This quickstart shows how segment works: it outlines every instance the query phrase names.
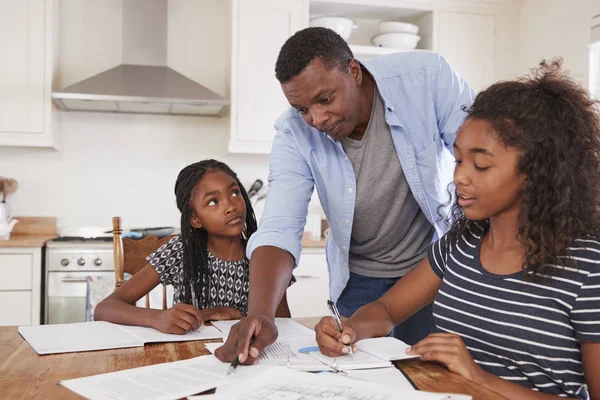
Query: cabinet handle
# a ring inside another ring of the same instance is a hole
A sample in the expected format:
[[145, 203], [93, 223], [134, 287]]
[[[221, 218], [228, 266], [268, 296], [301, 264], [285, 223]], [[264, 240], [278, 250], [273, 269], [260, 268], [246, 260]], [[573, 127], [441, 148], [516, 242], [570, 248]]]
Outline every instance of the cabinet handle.
[[68, 283], [86, 283], [88, 282], [87, 277], [85, 278], [66, 277], [65, 277], [63, 278], [61, 278], [61, 282]]

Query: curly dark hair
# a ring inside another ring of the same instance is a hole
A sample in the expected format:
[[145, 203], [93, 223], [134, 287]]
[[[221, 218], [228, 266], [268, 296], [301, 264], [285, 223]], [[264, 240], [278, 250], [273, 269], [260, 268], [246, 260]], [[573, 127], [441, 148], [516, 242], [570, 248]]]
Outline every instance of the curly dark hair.
[[328, 70], [335, 68], [345, 71], [349, 71], [349, 63], [354, 57], [352, 52], [344, 39], [331, 29], [319, 27], [311, 27], [298, 31], [285, 42], [280, 51], [276, 62], [275, 71], [276, 77], [280, 83], [286, 83], [294, 77], [298, 75], [303, 69], [315, 59], [319, 58]]
[[[562, 70], [562, 59], [555, 59], [550, 62], [543, 61], [526, 76], [513, 81], [499, 82], [478, 94], [472, 106], [466, 110], [468, 119], [486, 120], [492, 125], [498, 140], [506, 146], [516, 149], [519, 153], [517, 168], [526, 176], [520, 213], [517, 238], [525, 247], [526, 251], [523, 268], [532, 267], [534, 275], [550, 273], [547, 264], [566, 266], [570, 265], [568, 248], [574, 239], [583, 235], [600, 236], [600, 120], [596, 101], [592, 100], [584, 88], [567, 77]], [[454, 224], [450, 230], [447, 243], [456, 243], [469, 221], [464, 215], [460, 206], [456, 202], [452, 205], [451, 220]], [[456, 189], [450, 187], [451, 194]]]
[[183, 244], [183, 265], [184, 271], [183, 284], [187, 287], [193, 286], [194, 291], [193, 295], [190, 290], [185, 292], [184, 303], [193, 304], [193, 296], [198, 300], [198, 306], [203, 307], [207, 288], [206, 283], [209, 279], [208, 252], [207, 242], [209, 233], [203, 228], [198, 229], [191, 227], [190, 218], [193, 212], [191, 203], [196, 185], [203, 178], [206, 173], [214, 171], [221, 171], [232, 177], [239, 186], [246, 208], [246, 216], [245, 225], [241, 238], [244, 249], [249, 238], [257, 229], [257, 223], [254, 212], [246, 191], [235, 173], [225, 164], [213, 159], [207, 159], [187, 166], [181, 170], [177, 178], [174, 191], [176, 196], [176, 204], [181, 213], [181, 236]]

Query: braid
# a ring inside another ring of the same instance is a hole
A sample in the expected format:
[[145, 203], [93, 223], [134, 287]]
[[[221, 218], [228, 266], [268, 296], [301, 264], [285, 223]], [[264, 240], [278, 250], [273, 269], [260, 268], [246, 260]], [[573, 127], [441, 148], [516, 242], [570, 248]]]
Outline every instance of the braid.
[[208, 249], [208, 232], [203, 228], [192, 228], [190, 221], [193, 211], [191, 205], [195, 187], [200, 180], [207, 172], [216, 171], [222, 171], [236, 180], [245, 203], [246, 209], [246, 222], [241, 238], [244, 249], [249, 238], [257, 229], [257, 223], [254, 212], [246, 191], [234, 172], [225, 164], [213, 159], [208, 159], [187, 166], [179, 174], [175, 186], [176, 204], [181, 213], [181, 236], [183, 244], [183, 263], [184, 273], [182, 285], [187, 288], [192, 287], [192, 291], [185, 290], [184, 302], [188, 304], [194, 304], [195, 297], [198, 307], [203, 307], [204, 300], [208, 294], [207, 282], [209, 282]]

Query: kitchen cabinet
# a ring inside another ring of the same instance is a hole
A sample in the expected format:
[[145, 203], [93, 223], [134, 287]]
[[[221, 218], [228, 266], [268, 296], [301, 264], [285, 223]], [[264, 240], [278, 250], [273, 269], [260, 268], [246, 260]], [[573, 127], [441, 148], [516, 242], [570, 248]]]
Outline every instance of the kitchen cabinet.
[[0, 274], [3, 278], [0, 282], [0, 326], [13, 325], [40, 325], [41, 293], [41, 247], [36, 247], [20, 248], [0, 248]]
[[281, 47], [292, 34], [308, 25], [308, 17], [306, 13], [307, 0], [234, 0], [232, 6], [232, 24], [233, 28], [232, 43], [231, 108], [231, 134], [229, 144], [229, 151], [235, 153], [270, 153], [272, 141], [275, 132], [274, 125], [277, 118], [289, 105], [275, 77], [275, 62]]
[[0, 0], [0, 37], [5, 38], [0, 43], [0, 54], [4, 55], [0, 68], [0, 145], [19, 146], [57, 147], [56, 139], [51, 128], [52, 107], [51, 103], [53, 50], [57, 39], [54, 32], [55, 24], [56, 0]]
[[484, 14], [476, 14], [456, 12], [440, 12], [438, 21], [439, 53], [444, 56], [456, 71], [477, 91], [483, 90], [495, 81], [495, 74], [496, 24], [496, 15]]
[[378, 22], [384, 20], [396, 20], [409, 22], [418, 25], [420, 40], [416, 49], [437, 52], [446, 57], [456, 71], [464, 77], [475, 90], [480, 91], [496, 81], [511, 78], [519, 73], [519, 55], [514, 50], [519, 47], [520, 0], [483, 0], [475, 2], [468, 0], [430, 0], [425, 2], [406, 0], [378, 0], [374, 2], [363, 0], [233, 0], [233, 17], [231, 97], [231, 131], [229, 151], [235, 153], [270, 153], [276, 118], [289, 106], [274, 75], [275, 61], [281, 46], [289, 36], [298, 30], [309, 26], [310, 18], [329, 15], [353, 18], [357, 27], [348, 41], [350, 47], [358, 61], [367, 62], [374, 57], [397, 52], [401, 50], [373, 46], [370, 39], [378, 33]]
[[329, 315], [326, 303], [329, 298], [329, 280], [325, 252], [325, 248], [303, 248], [298, 265], [293, 271], [296, 281], [287, 291], [287, 297], [288, 303], [292, 317], [312, 317]]

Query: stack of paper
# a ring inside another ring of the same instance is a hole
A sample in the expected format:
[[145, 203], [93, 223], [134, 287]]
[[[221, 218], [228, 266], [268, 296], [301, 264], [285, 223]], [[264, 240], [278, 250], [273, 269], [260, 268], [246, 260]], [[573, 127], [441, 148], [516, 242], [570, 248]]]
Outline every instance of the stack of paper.
[[201, 396], [188, 397], [195, 400], [210, 399], [218, 400], [223, 399], [233, 400], [294, 399], [320, 399], [325, 398], [348, 399], [370, 399], [385, 400], [398, 399], [425, 400], [470, 400], [471, 396], [409, 391], [406, 391], [393, 386], [351, 379], [338, 375], [310, 374], [286, 369], [279, 367], [272, 367], [244, 381], [244, 384], [219, 386], [216, 394], [207, 397]]
[[19, 326], [18, 331], [38, 354], [50, 354], [132, 347], [140, 347], [147, 343], [190, 341], [214, 339], [220, 338], [222, 334], [219, 330], [211, 326], [201, 326], [198, 330], [182, 335], [168, 334], [162, 333], [152, 328], [120, 325], [101, 321], [79, 323], [31, 326]]

